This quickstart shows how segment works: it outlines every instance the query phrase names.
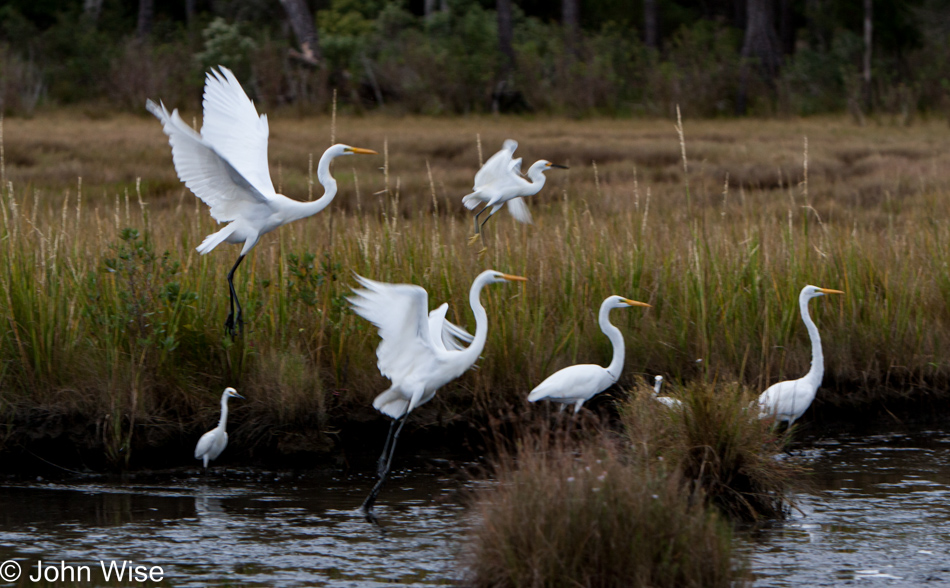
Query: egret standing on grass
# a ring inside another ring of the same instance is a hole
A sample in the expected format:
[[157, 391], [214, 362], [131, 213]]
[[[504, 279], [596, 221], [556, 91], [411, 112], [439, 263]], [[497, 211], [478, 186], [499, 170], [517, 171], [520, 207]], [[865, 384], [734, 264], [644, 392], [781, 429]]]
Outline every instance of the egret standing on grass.
[[[485, 223], [507, 202], [509, 210], [514, 218], [520, 223], [531, 223], [533, 219], [522, 197], [535, 195], [543, 188], [546, 178], [544, 172], [551, 168], [568, 169], [564, 166], [555, 164], [545, 160], [539, 160], [530, 167], [526, 175], [531, 181], [525, 180], [520, 174], [521, 158], [513, 159], [513, 155], [519, 143], [510, 139], [505, 141], [502, 149], [491, 157], [476, 174], [474, 181], [473, 192], [463, 197], [462, 202], [467, 209], [473, 210], [481, 203], [486, 204], [475, 216], [475, 234], [470, 240], [473, 244], [479, 236]], [[490, 214], [480, 225], [477, 218], [490, 207]]]
[[528, 402], [535, 402], [544, 399], [560, 403], [562, 412], [568, 404], [574, 404], [574, 414], [578, 413], [584, 402], [616, 383], [622, 370], [625, 356], [625, 349], [623, 337], [619, 329], [610, 323], [609, 314], [611, 309], [637, 306], [650, 308], [649, 304], [628, 299], [614, 295], [605, 299], [600, 308], [599, 317], [600, 328], [613, 344], [613, 359], [607, 368], [592, 364], [583, 364], [566, 367], [553, 374], [532, 390], [528, 397]]
[[229, 223], [223, 229], [206, 237], [196, 250], [205, 255], [222, 242], [243, 243], [241, 254], [227, 275], [230, 295], [230, 311], [225, 323], [225, 330], [233, 336], [243, 326], [242, 311], [233, 283], [234, 272], [261, 236], [285, 224], [314, 215], [328, 206], [337, 193], [337, 184], [329, 171], [330, 162], [337, 156], [355, 154], [376, 154], [376, 151], [337, 144], [327, 149], [319, 161], [317, 177], [325, 189], [324, 195], [314, 202], [298, 202], [275, 192], [269, 172], [267, 157], [268, 125], [266, 115], [259, 115], [232, 72], [220, 65], [218, 70], [207, 74], [203, 100], [204, 117], [201, 133], [197, 133], [180, 118], [177, 109], [170, 114], [164, 106], [148, 100], [145, 107], [161, 121], [171, 144], [174, 166], [179, 177], [192, 192], [210, 207], [211, 216], [220, 223]]
[[[392, 386], [374, 399], [373, 407], [393, 419], [377, 469], [379, 480], [361, 507], [366, 518], [374, 522], [373, 504], [389, 472], [397, 440], [409, 413], [417, 407], [431, 400], [440, 387], [457, 378], [474, 365], [485, 346], [488, 328], [487, 315], [479, 300], [480, 293], [485, 285], [510, 281], [527, 281], [524, 277], [510, 275], [488, 269], [477, 276], [471, 287], [469, 299], [477, 323], [474, 337], [458, 326], [446, 320], [447, 303], [428, 313], [428, 295], [425, 289], [415, 285], [383, 283], [355, 276], [362, 289], [354, 289], [354, 295], [349, 300], [354, 312], [376, 326], [382, 339], [377, 349], [378, 365], [381, 374], [391, 380]], [[462, 347], [461, 341], [470, 343], [468, 347]]]
[[660, 375], [655, 376], [654, 397], [657, 401], [668, 407], [681, 407], [682, 403], [680, 400], [669, 397], [661, 397], [660, 394], [664, 378]]
[[226, 428], [228, 413], [228, 398], [235, 398], [244, 399], [234, 388], [229, 387], [224, 390], [221, 399], [221, 414], [218, 426], [204, 434], [199, 440], [196, 446], [195, 453], [195, 458], [203, 460], [204, 468], [207, 468], [209, 461], [217, 458], [227, 446], [228, 438]]
[[844, 291], [823, 288], [807, 285], [802, 290], [799, 297], [799, 305], [802, 318], [806, 326], [812, 345], [812, 360], [810, 369], [804, 377], [796, 380], [779, 382], [771, 386], [758, 397], [760, 417], [774, 417], [777, 423], [783, 421], [790, 427], [807, 409], [815, 397], [822, 380], [824, 368], [820, 336], [816, 326], [809, 315], [808, 300], [828, 294], [844, 294]]

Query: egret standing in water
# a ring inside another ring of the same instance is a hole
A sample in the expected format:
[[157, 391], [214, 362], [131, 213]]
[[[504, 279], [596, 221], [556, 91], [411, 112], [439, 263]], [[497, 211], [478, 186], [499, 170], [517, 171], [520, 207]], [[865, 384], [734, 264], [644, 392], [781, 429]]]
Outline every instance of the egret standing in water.
[[600, 308], [599, 323], [603, 332], [610, 340], [613, 346], [613, 359], [607, 368], [592, 364], [583, 364], [566, 367], [553, 374], [532, 390], [528, 397], [528, 402], [535, 402], [544, 399], [560, 403], [562, 412], [568, 404], [574, 404], [574, 414], [578, 413], [583, 403], [616, 383], [622, 370], [625, 356], [625, 349], [623, 337], [619, 329], [610, 323], [609, 314], [612, 309], [637, 306], [650, 308], [649, 304], [628, 299], [614, 295], [605, 299]]
[[821, 383], [824, 369], [823, 356], [819, 332], [808, 311], [808, 303], [811, 299], [828, 294], [844, 294], [843, 291], [807, 285], [800, 291], [799, 302], [800, 311], [812, 344], [812, 360], [810, 369], [806, 375], [800, 379], [780, 382], [771, 386], [759, 396], [758, 401], [761, 418], [773, 417], [777, 423], [784, 421], [790, 427], [807, 409], [815, 398], [817, 390]]
[[[530, 167], [526, 175], [531, 181], [525, 180], [520, 174], [521, 158], [513, 159], [513, 155], [519, 143], [510, 139], [505, 141], [502, 149], [491, 157], [476, 174], [474, 181], [473, 192], [463, 197], [463, 205], [470, 210], [474, 210], [481, 203], [486, 204], [475, 216], [475, 234], [470, 240], [473, 244], [479, 236], [485, 223], [507, 202], [509, 210], [514, 218], [520, 223], [531, 223], [533, 219], [522, 197], [535, 195], [543, 188], [546, 178], [544, 172], [552, 168], [568, 169], [564, 166], [555, 164], [545, 160], [539, 160]], [[491, 211], [483, 222], [479, 225], [478, 217], [490, 207]]]
[[275, 192], [269, 172], [267, 150], [269, 130], [266, 115], [259, 115], [232, 72], [221, 65], [218, 71], [212, 70], [206, 77], [203, 100], [203, 122], [200, 135], [181, 119], [176, 108], [170, 115], [164, 105], [148, 100], [145, 107], [160, 120], [171, 145], [174, 165], [178, 176], [193, 193], [210, 207], [211, 216], [220, 223], [228, 223], [224, 228], [206, 237], [196, 249], [203, 256], [223, 242], [243, 245], [240, 255], [227, 276], [230, 294], [229, 313], [224, 328], [233, 337], [243, 326], [242, 309], [233, 284], [233, 275], [245, 257], [263, 235], [285, 224], [314, 215], [328, 206], [337, 193], [337, 184], [329, 170], [330, 162], [338, 156], [356, 154], [376, 154], [375, 151], [338, 144], [327, 149], [319, 161], [317, 179], [325, 189], [323, 197], [311, 202], [298, 202]]
[[[486, 344], [488, 327], [487, 314], [479, 299], [481, 290], [488, 284], [527, 280], [523, 277], [510, 275], [488, 269], [477, 276], [471, 287], [469, 299], [476, 321], [476, 329], [474, 337], [458, 326], [446, 320], [447, 303], [428, 313], [428, 295], [425, 289], [416, 285], [383, 283], [356, 276], [361, 289], [356, 289], [349, 301], [355, 313], [369, 321], [378, 328], [381, 341], [377, 349], [378, 367], [381, 374], [391, 380], [392, 386], [374, 399], [373, 407], [393, 419], [377, 469], [379, 480], [360, 508], [369, 521], [376, 521], [372, 506], [389, 472], [398, 437], [411, 411], [432, 399], [440, 387], [457, 378], [474, 365]], [[461, 342], [471, 342], [467, 348]]]
[[221, 415], [219, 421], [218, 426], [202, 435], [196, 446], [195, 453], [195, 459], [199, 459], [203, 460], [204, 468], [207, 468], [209, 461], [217, 458], [223, 451], [226, 447], [228, 442], [228, 436], [226, 428], [228, 413], [228, 398], [234, 398], [243, 399], [244, 397], [238, 394], [234, 388], [229, 387], [224, 390], [221, 399]]

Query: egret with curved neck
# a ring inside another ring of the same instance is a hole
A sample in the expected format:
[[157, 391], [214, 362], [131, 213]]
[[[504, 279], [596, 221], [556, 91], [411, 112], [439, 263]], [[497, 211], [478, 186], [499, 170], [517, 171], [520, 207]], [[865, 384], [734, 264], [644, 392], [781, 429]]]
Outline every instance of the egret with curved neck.
[[[520, 175], [521, 158], [513, 159], [513, 155], [518, 145], [516, 141], [510, 139], [505, 141], [502, 149], [491, 157], [476, 174], [472, 193], [463, 197], [462, 202], [467, 209], [474, 210], [480, 203], [486, 205], [475, 214], [475, 234], [469, 242], [474, 243], [480, 234], [485, 223], [507, 202], [509, 210], [514, 218], [520, 223], [532, 223], [532, 218], [523, 198], [537, 194], [544, 186], [546, 179], [544, 172], [552, 168], [568, 169], [564, 166], [555, 164], [545, 160], [539, 160], [530, 167], [526, 175], [530, 182]], [[490, 207], [491, 211], [483, 222], [479, 225], [478, 217]]]
[[415, 285], [382, 283], [356, 276], [360, 289], [355, 289], [349, 300], [354, 312], [377, 327], [381, 340], [377, 349], [378, 367], [381, 374], [391, 380], [391, 386], [376, 397], [373, 403], [374, 408], [393, 419], [377, 468], [378, 481], [361, 507], [368, 520], [376, 521], [373, 505], [390, 469], [396, 444], [409, 412], [432, 399], [439, 388], [460, 376], [472, 367], [482, 352], [487, 341], [488, 325], [487, 314], [479, 299], [482, 289], [489, 284], [527, 280], [521, 277], [488, 270], [478, 275], [471, 286], [469, 301], [477, 323], [474, 336], [445, 319], [448, 308], [446, 303], [428, 313], [428, 295], [425, 289]]
[[229, 387], [224, 390], [221, 399], [221, 414], [217, 427], [205, 433], [199, 440], [196, 446], [194, 458], [203, 460], [203, 466], [207, 469], [209, 461], [217, 458], [223, 451], [226, 447], [228, 442], [228, 437], [226, 429], [228, 414], [228, 398], [235, 398], [244, 399], [234, 388]]
[[609, 314], [612, 309], [636, 306], [650, 308], [648, 304], [613, 295], [605, 299], [600, 308], [599, 321], [601, 329], [611, 342], [613, 347], [613, 357], [607, 368], [592, 364], [583, 364], [566, 367], [551, 375], [531, 391], [528, 397], [529, 403], [545, 399], [562, 404], [559, 410], [563, 411], [569, 403], [574, 405], [574, 414], [578, 413], [584, 402], [615, 384], [619, 378], [622, 370], [625, 356], [625, 349], [623, 337], [619, 329], [610, 323]]
[[771, 386], [758, 397], [760, 417], [773, 417], [776, 422], [786, 422], [789, 427], [805, 412], [814, 399], [823, 377], [824, 365], [821, 342], [819, 332], [808, 311], [808, 303], [811, 299], [828, 294], [845, 294], [841, 291], [808, 285], [801, 290], [799, 297], [799, 305], [802, 318], [808, 332], [812, 347], [812, 359], [810, 368], [806, 375], [800, 379], [780, 382]]
[[203, 256], [223, 242], [243, 245], [240, 255], [227, 275], [230, 299], [225, 329], [233, 337], [243, 326], [242, 309], [233, 284], [234, 273], [247, 254], [257, 243], [261, 236], [287, 223], [311, 216], [326, 208], [337, 194], [337, 184], [329, 170], [330, 163], [335, 157], [354, 154], [376, 154], [375, 151], [339, 144], [331, 146], [320, 159], [317, 177], [326, 190], [322, 197], [312, 202], [298, 202], [275, 192], [270, 175], [267, 158], [268, 125], [266, 115], [259, 115], [232, 72], [220, 65], [218, 71], [212, 70], [206, 77], [203, 100], [203, 125], [199, 134], [182, 120], [177, 110], [169, 113], [164, 105], [148, 100], [145, 107], [160, 120], [171, 145], [174, 166], [179, 177], [192, 192], [210, 207], [211, 216], [220, 223], [228, 223], [224, 228], [206, 237], [196, 249]]

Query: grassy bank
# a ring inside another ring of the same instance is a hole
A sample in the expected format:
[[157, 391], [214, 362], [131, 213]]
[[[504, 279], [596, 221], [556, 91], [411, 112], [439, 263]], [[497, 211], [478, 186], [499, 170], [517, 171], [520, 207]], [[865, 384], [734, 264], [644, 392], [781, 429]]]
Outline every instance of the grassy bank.
[[[227, 300], [225, 274], [238, 255], [227, 245], [202, 258], [193, 249], [215, 224], [174, 175], [167, 142], [154, 119], [121, 117], [92, 120], [66, 110], [42, 119], [4, 121], [4, 157], [0, 255], [0, 346], [3, 434], [7, 448], [30, 443], [34, 436], [65, 435], [124, 464], [137, 447], [197, 433], [214, 423], [221, 388], [235, 385], [249, 400], [233, 405], [232, 443], [319, 452], [332, 445], [327, 430], [347, 420], [375, 418], [370, 399], [386, 386], [375, 367], [376, 332], [346, 309], [352, 271], [382, 281], [414, 282], [428, 288], [431, 304], [450, 302], [449, 319], [475, 328], [466, 300], [472, 278], [486, 266], [529, 277], [527, 285], [490, 287], [482, 296], [491, 323], [481, 367], [447, 386], [415, 419], [435, 424], [522, 405], [528, 390], [551, 372], [574, 362], [606, 362], [611, 351], [594, 315], [603, 298], [614, 293], [649, 302], [652, 310], [612, 316], [627, 338], [627, 364], [620, 384], [627, 388], [646, 372], [681, 380], [737, 381], [755, 390], [807, 370], [810, 349], [795, 301], [804, 283], [843, 289], [847, 295], [811, 303], [825, 348], [826, 377], [816, 403], [865, 404], [891, 397], [946, 395], [950, 366], [942, 351], [950, 347], [950, 198], [950, 143], [943, 125], [853, 127], [845, 120], [686, 122], [682, 146], [671, 121], [363, 118], [336, 121], [336, 140], [389, 153], [386, 157], [344, 159], [333, 166], [342, 191], [327, 211], [266, 236], [235, 276], [249, 329], [236, 343], [222, 336]], [[472, 220], [459, 204], [479, 164], [509, 136], [519, 139], [525, 161], [544, 158], [571, 166], [530, 202], [535, 225], [516, 226], [504, 211], [488, 224], [487, 256], [467, 245]], [[271, 164], [277, 190], [299, 199], [309, 198], [308, 165], [329, 143], [329, 119], [296, 119], [271, 115]]]

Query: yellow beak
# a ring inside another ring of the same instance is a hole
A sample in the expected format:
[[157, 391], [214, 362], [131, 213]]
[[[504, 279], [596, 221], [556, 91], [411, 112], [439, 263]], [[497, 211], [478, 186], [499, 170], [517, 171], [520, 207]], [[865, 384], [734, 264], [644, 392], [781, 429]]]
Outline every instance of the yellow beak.
[[378, 153], [374, 150], [355, 147], [351, 147], [347, 150], [352, 153], [357, 154], [378, 155]]
[[631, 306], [637, 306], [651, 308], [652, 306], [646, 303], [632, 300], [630, 299], [622, 299], [624, 300], [622, 301]]
[[818, 288], [819, 291], [826, 294], [845, 294], [845, 292], [840, 290], [822, 288]]
[[526, 277], [519, 276], [506, 274], [502, 274], [502, 276], [505, 280], [512, 281], [528, 281]]

